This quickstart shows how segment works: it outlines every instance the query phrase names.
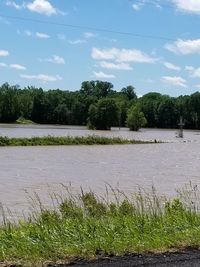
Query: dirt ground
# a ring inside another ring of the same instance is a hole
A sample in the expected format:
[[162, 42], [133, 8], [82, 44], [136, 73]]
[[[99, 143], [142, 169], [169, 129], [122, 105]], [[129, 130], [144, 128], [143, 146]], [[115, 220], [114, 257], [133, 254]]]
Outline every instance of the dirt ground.
[[77, 261], [73, 262], [69, 265], [50, 265], [47, 267], [66, 267], [70, 266], [77, 267], [125, 267], [140, 266], [169, 267], [167, 266], [174, 267], [195, 267], [200, 266], [200, 250], [196, 249], [189, 249], [179, 252], [168, 253], [160, 254], [151, 254], [151, 253], [144, 255], [135, 255], [137, 254], [130, 255], [126, 255], [119, 257], [114, 256], [112, 257], [104, 257], [100, 259], [90, 262], [82, 260]]

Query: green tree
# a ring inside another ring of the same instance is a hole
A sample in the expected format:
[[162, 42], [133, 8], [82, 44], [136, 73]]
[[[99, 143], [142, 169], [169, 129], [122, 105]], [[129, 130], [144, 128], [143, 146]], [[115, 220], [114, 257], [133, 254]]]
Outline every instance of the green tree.
[[114, 99], [107, 98], [103, 98], [98, 101], [96, 105], [92, 104], [89, 109], [89, 115], [88, 122], [90, 126], [91, 127], [100, 130], [110, 130], [111, 126], [115, 126], [118, 125], [119, 121], [119, 109]]
[[16, 86], [10, 86], [7, 82], [0, 87], [0, 122], [4, 122], [8, 123], [9, 122], [13, 122], [18, 119], [18, 118], [20, 115], [20, 108], [18, 99], [17, 94], [18, 87]]
[[139, 103], [141, 110], [144, 114], [145, 117], [147, 121], [147, 127], [151, 127], [149, 128], [155, 127], [159, 127], [158, 120], [158, 109], [159, 105], [162, 100], [162, 95], [158, 93], [154, 92], [153, 92], [145, 94], [142, 98], [139, 99]]
[[20, 112], [20, 116], [26, 119], [30, 119], [31, 117], [31, 115], [33, 107], [33, 99], [30, 93], [30, 91], [25, 89], [26, 90], [18, 90], [18, 94], [17, 95], [19, 106]]
[[190, 119], [193, 125], [193, 128], [200, 129], [200, 93], [198, 92], [193, 93], [190, 97], [190, 101], [189, 105], [190, 103], [188, 110], [188, 111], [192, 112], [190, 114]]
[[56, 115], [54, 115], [56, 119], [56, 123], [61, 124], [70, 124], [70, 119], [71, 113], [65, 104], [60, 104], [55, 108], [54, 113]]
[[137, 97], [136, 93], [135, 92], [135, 88], [133, 86], [129, 85], [129, 86], [122, 88], [121, 92], [123, 96], [124, 95], [125, 95], [129, 101], [133, 99], [136, 99]]
[[48, 123], [47, 116], [46, 117], [47, 112], [48, 102], [46, 96], [46, 95], [42, 89], [41, 87], [40, 89], [36, 89], [34, 93], [33, 102], [33, 107], [31, 116], [31, 120], [38, 123]]
[[176, 128], [178, 124], [179, 119], [178, 112], [175, 105], [175, 99], [168, 96], [163, 96], [158, 108], [158, 121], [159, 127], [164, 128]]
[[91, 104], [89, 108], [88, 115], [88, 127], [89, 129], [93, 129], [97, 128], [98, 121], [97, 106], [98, 105], [92, 104]]
[[96, 81], [86, 81], [82, 82], [81, 88], [80, 92], [89, 96], [94, 96], [98, 98], [98, 99], [107, 97], [109, 95], [113, 93], [112, 87], [113, 89], [113, 84], [109, 82], [104, 81], [100, 81], [98, 80]]
[[142, 113], [137, 105], [136, 106], [132, 106], [128, 111], [127, 118], [127, 127], [131, 128], [129, 129], [133, 131], [138, 131], [141, 127], [145, 126], [147, 122], [143, 112]]

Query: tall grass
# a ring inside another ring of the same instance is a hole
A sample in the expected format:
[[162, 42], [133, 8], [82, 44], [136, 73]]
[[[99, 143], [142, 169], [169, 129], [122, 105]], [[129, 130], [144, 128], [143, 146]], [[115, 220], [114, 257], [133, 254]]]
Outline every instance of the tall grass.
[[157, 143], [157, 141], [147, 141], [131, 140], [114, 137], [111, 138], [98, 136], [92, 135], [94, 136], [88, 136], [76, 137], [70, 136], [62, 137], [46, 136], [42, 137], [22, 138], [9, 138], [5, 136], [0, 136], [0, 146], [31, 146], [62, 145], [103, 145], [124, 144], [142, 144], [153, 143]]
[[165, 198], [159, 198], [154, 190], [151, 194], [144, 193], [141, 189], [138, 193], [128, 197], [121, 192], [112, 190], [109, 194], [112, 194], [112, 201], [109, 197], [103, 198], [99, 198], [92, 192], [85, 192], [81, 191], [79, 195], [68, 194], [66, 198], [55, 197], [58, 204], [55, 209], [46, 209], [39, 200], [39, 206], [40, 212], [34, 213], [26, 220], [20, 220], [16, 223], [11, 223], [5, 218], [5, 214], [2, 214], [4, 218], [0, 230], [0, 261], [16, 263], [24, 263], [25, 267], [30, 263], [39, 263], [47, 261], [58, 261], [69, 262], [77, 257], [94, 258], [108, 255], [121, 255], [125, 253], [142, 253], [152, 251], [159, 252], [182, 248], [188, 246], [200, 246], [200, 213], [183, 200], [181, 196], [170, 201]]

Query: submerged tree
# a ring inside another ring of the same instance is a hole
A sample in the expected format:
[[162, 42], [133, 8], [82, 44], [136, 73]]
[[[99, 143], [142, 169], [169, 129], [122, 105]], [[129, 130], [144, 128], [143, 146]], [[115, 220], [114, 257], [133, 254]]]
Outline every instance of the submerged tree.
[[143, 112], [142, 113], [137, 105], [136, 106], [132, 106], [128, 111], [127, 118], [127, 127], [131, 128], [130, 129], [130, 130], [137, 131], [142, 127], [146, 125], [147, 122]]
[[119, 110], [118, 106], [115, 101], [115, 100], [107, 98], [105, 98], [99, 100], [96, 105], [92, 104], [89, 109], [89, 114], [88, 123], [90, 128], [92, 128], [102, 130], [110, 130], [111, 126], [115, 126], [118, 125], [119, 121]]

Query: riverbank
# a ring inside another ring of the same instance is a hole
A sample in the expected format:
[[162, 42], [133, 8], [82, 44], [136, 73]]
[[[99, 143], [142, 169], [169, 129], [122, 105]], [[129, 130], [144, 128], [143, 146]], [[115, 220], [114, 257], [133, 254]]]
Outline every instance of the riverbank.
[[98, 136], [92, 135], [94, 136], [84, 136], [80, 137], [72, 136], [60, 137], [48, 136], [42, 137], [20, 138], [10, 138], [5, 136], [5, 137], [0, 136], [0, 146], [48, 146], [73, 145], [111, 145], [118, 144], [116, 145], [122, 144], [120, 145], [127, 144], [144, 144], [157, 143], [156, 139], [155, 141], [150, 141], [130, 140], [117, 137], [104, 137]]
[[150, 194], [142, 193], [134, 194], [129, 198], [119, 191], [110, 190], [116, 201], [109, 201], [109, 195], [104, 198], [97, 198], [93, 192], [86, 193], [82, 192], [78, 195], [71, 195], [69, 189], [66, 198], [54, 196], [54, 200], [58, 207], [53, 210], [45, 208], [39, 200], [37, 201], [40, 211], [32, 213], [28, 219], [12, 223], [3, 216], [3, 223], [0, 228], [0, 262], [16, 264], [20, 264], [24, 266], [63, 266], [55, 263], [59, 263], [66, 267], [68, 264], [81, 263], [88, 264], [92, 261], [98, 259], [102, 260], [112, 258], [119, 261], [128, 256], [132, 257], [141, 254], [155, 253], [155, 257], [158, 254], [170, 251], [176, 251], [181, 250], [187, 247], [198, 248], [200, 245], [200, 215], [198, 211], [198, 207], [186, 197], [182, 193], [179, 198], [169, 201], [165, 197], [160, 198], [153, 192]]

